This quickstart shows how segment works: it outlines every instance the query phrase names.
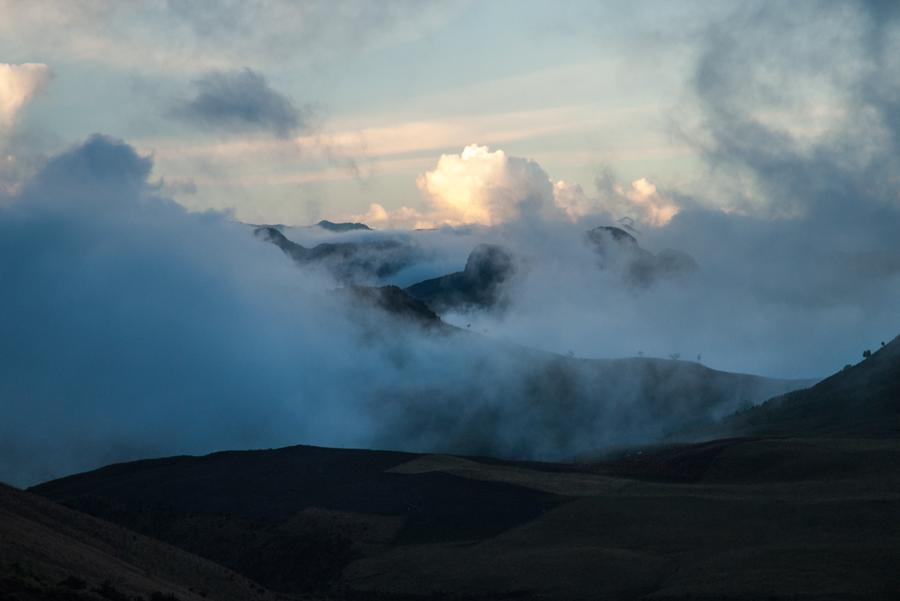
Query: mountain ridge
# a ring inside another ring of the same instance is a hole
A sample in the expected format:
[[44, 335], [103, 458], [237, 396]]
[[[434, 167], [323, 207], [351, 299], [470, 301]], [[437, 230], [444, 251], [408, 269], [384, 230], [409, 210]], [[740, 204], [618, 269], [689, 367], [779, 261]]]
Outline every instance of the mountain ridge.
[[900, 436], [900, 335], [855, 365], [850, 365], [811, 387], [777, 396], [760, 405], [726, 418], [721, 425], [725, 432], [737, 435], [784, 435], [799, 431], [824, 436]]

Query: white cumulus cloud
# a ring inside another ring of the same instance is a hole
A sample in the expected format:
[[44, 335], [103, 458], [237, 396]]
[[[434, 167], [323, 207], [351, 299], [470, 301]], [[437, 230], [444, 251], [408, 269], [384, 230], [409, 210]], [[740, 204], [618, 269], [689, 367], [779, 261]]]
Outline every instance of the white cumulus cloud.
[[628, 219], [643, 226], [658, 227], [665, 225], [681, 210], [677, 203], [646, 178], [639, 178], [626, 185], [619, 183], [609, 174], [597, 179], [597, 194], [592, 196], [585, 192], [581, 185], [560, 180], [554, 182], [542, 167], [533, 159], [511, 156], [502, 150], [474, 144], [465, 147], [459, 154], [443, 154], [435, 166], [418, 177], [417, 185], [425, 201], [424, 208], [402, 207], [390, 210], [380, 203], [372, 203], [366, 213], [348, 216], [350, 220], [361, 221], [380, 228], [430, 228], [445, 225], [479, 225], [492, 226], [522, 219], [567, 220], [575, 222], [592, 215], [602, 215], [609, 219]]
[[553, 188], [547, 173], [534, 160], [509, 156], [502, 150], [489, 151], [489, 147], [474, 145], [465, 146], [461, 154], [442, 155], [434, 169], [420, 176], [417, 182], [419, 188], [432, 203], [438, 216], [442, 216], [447, 223], [457, 223], [493, 225], [527, 215], [545, 215], [553, 206]]
[[553, 185], [548, 175], [538, 163], [530, 159], [510, 156], [500, 149], [492, 151], [486, 146], [474, 144], [465, 147], [460, 154], [443, 154], [434, 168], [420, 175], [416, 183], [426, 202], [424, 209], [402, 207], [391, 212], [379, 204], [373, 204], [367, 214], [354, 216], [377, 225], [427, 227], [474, 224], [489, 226], [529, 217], [551, 218], [560, 215], [553, 199]]
[[0, 63], [0, 128], [9, 127], [13, 124], [20, 109], [45, 87], [49, 79], [49, 69], [46, 64], [36, 63], [12, 64]]
[[657, 186], [647, 179], [642, 177], [633, 181], [627, 186], [616, 181], [608, 174], [597, 181], [598, 197], [590, 197], [579, 184], [561, 180], [554, 183], [554, 199], [558, 207], [563, 210], [570, 220], [575, 221], [592, 214], [604, 213], [617, 219], [627, 218], [644, 226], [659, 227], [666, 225], [680, 210], [678, 204], [666, 194], [658, 190]]

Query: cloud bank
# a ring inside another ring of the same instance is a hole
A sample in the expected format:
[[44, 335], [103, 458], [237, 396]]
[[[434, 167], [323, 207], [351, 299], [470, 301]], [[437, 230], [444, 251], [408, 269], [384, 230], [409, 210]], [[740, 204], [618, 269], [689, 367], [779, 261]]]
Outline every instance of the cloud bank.
[[[452, 321], [515, 342], [579, 356], [667, 355], [698, 356], [717, 368], [785, 376], [823, 376], [859, 359], [861, 351], [893, 337], [900, 328], [895, 302], [900, 296], [900, 158], [897, 96], [900, 48], [897, 21], [873, 3], [824, 2], [788, 12], [762, 2], [731, 12], [705, 32], [690, 83], [690, 102], [672, 114], [678, 138], [692, 145], [707, 160], [702, 179], [690, 191], [662, 188], [643, 178], [626, 185], [608, 173], [598, 175], [593, 193], [569, 182], [554, 182], [552, 201], [567, 219], [547, 219], [536, 229], [517, 217], [496, 224], [490, 233], [471, 230], [471, 240], [502, 244], [519, 256], [525, 266], [509, 295], [514, 300], [504, 316], [474, 313], [446, 316]], [[639, 230], [638, 241], [647, 251], [673, 256], [667, 249], [689, 253], [700, 266], [687, 280], [660, 279], [644, 290], [629, 286], [615, 270], [597, 271], [598, 258], [584, 243], [584, 232], [597, 225], [616, 225], [623, 218]], [[454, 174], [454, 186], [473, 191], [460, 198], [479, 198], [474, 191], [528, 189], [529, 176], [514, 184], [497, 176], [497, 184], [484, 183], [485, 170], [471, 187], [465, 172]], [[463, 268], [462, 257], [451, 271]]]
[[[784, 376], [822, 376], [900, 331], [895, 299], [900, 298], [900, 209], [898, 205], [897, 24], [869, 4], [830, 2], [779, 13], [764, 3], [736, 13], [705, 36], [692, 82], [692, 104], [678, 134], [703, 152], [710, 168], [699, 194], [664, 188], [640, 177], [628, 184], [602, 173], [591, 191], [552, 179], [536, 161], [477, 146], [443, 158], [419, 180], [425, 208], [380, 212], [383, 222], [445, 226], [435, 230], [401, 234], [426, 258], [379, 283], [408, 283], [462, 269], [469, 251], [481, 241], [509, 248], [518, 266], [505, 292], [511, 300], [506, 312], [464, 312], [444, 316], [470, 333], [452, 337], [423, 335], [376, 312], [349, 306], [333, 291], [337, 282], [314, 269], [298, 270], [276, 247], [258, 241], [225, 214], [192, 214], [164, 197], [165, 185], [149, 182], [153, 162], [123, 142], [97, 136], [50, 159], [34, 177], [6, 192], [0, 210], [0, 357], [0, 392], [5, 418], [0, 424], [0, 478], [26, 483], [109, 462], [145, 456], [297, 443], [478, 451], [547, 457], [659, 435], [689, 408], [660, 403], [654, 414], [636, 411], [649, 390], [626, 382], [599, 396], [601, 379], [570, 367], [588, 357], [697, 355], [714, 367]], [[630, 257], [611, 261], [585, 238], [587, 229], [632, 218], [640, 246], [658, 258], [683, 250], [696, 259], [699, 269], [637, 285], [628, 280]], [[394, 232], [336, 234], [295, 230], [289, 235], [327, 241], [401, 236]], [[508, 341], [573, 355], [569, 361], [538, 361]], [[843, 57], [823, 64], [821, 56]]]
[[[422, 327], [361, 301], [320, 269], [300, 269], [275, 246], [256, 239], [249, 227], [218, 213], [193, 214], [162, 196], [165, 185], [149, 181], [153, 161], [119, 140], [95, 136], [49, 159], [0, 209], [0, 270], [5, 286], [0, 301], [0, 390], [3, 418], [0, 422], [0, 480], [26, 484], [112, 462], [151, 456], [304, 443], [504, 455], [529, 458], [558, 458], [601, 447], [661, 436], [686, 417], [724, 411], [747, 399], [763, 400], [761, 388], [706, 382], [694, 367], [662, 379], [654, 366], [621, 367], [583, 362], [518, 347], [465, 331]], [[470, 232], [438, 231], [407, 234], [432, 268], [485, 232], [521, 241], [526, 238], [513, 229], [473, 228]], [[564, 239], [547, 232], [532, 241], [532, 251], [542, 251]], [[352, 236], [394, 237], [382, 232], [352, 232]], [[704, 395], [683, 395], [686, 381]]]
[[[362, 344], [358, 353], [334, 353], [360, 344], [325, 292], [328, 287], [309, 276], [303, 281], [277, 250], [254, 240], [246, 228], [219, 214], [192, 214], [160, 196], [147, 179], [153, 163], [122, 142], [98, 136], [55, 157], [0, 212], [0, 272], [5, 283], [0, 303], [0, 388], [4, 417], [0, 430], [1, 479], [23, 482], [122, 458], [182, 450], [289, 443], [321, 429], [323, 443], [337, 443], [354, 431], [354, 420], [340, 417], [356, 374], [355, 361], [375, 365]], [[328, 337], [336, 343], [317, 349], [313, 341]], [[326, 382], [349, 387], [345, 392], [320, 386]], [[357, 376], [372, 384], [371, 372]]]
[[[274, 246], [255, 239], [250, 228], [218, 213], [193, 214], [160, 195], [165, 185], [149, 182], [153, 161], [119, 140], [95, 136], [49, 159], [0, 209], [0, 271], [5, 287], [0, 299], [0, 390], [3, 418], [0, 422], [0, 480], [28, 483], [116, 461], [166, 454], [305, 443], [403, 448], [509, 451], [530, 448], [533, 452], [560, 453], [554, 442], [534, 445], [544, 425], [520, 414], [514, 401], [527, 394], [534, 360], [501, 352], [488, 340], [424, 330], [335, 292], [336, 281], [313, 269], [301, 271]], [[452, 406], [457, 408], [443, 433], [428, 416]], [[428, 437], [410, 435], [423, 420], [431, 424]], [[494, 415], [493, 427], [481, 423], [485, 415]], [[543, 413], [554, 415], [558, 408], [547, 404]], [[439, 390], [441, 405], [430, 403]]]

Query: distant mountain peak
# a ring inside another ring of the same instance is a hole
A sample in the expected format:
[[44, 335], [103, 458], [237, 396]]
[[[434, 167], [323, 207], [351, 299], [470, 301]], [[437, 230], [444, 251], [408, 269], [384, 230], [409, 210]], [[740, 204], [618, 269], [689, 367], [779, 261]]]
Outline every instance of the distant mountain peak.
[[438, 316], [423, 302], [413, 297], [401, 288], [392, 285], [378, 287], [354, 285], [346, 289], [351, 293], [354, 300], [360, 301], [396, 317], [411, 320], [425, 326], [439, 326], [444, 325]]
[[515, 272], [515, 258], [503, 247], [491, 244], [480, 244], [471, 251], [463, 271], [423, 281], [409, 287], [405, 290], [413, 297], [424, 302], [439, 312], [450, 309], [481, 308], [493, 308], [504, 304], [503, 285]]
[[369, 226], [360, 222], [338, 222], [338, 223], [327, 220], [322, 220], [315, 224], [319, 227], [332, 232], [343, 232], [359, 230], [372, 230]]
[[606, 244], [609, 238], [616, 243], [635, 248], [639, 247], [638, 241], [634, 236], [623, 229], [613, 226], [599, 226], [587, 231], [587, 238], [596, 246], [602, 246]]
[[640, 286], [647, 286], [662, 277], [682, 276], [695, 272], [698, 268], [697, 262], [687, 253], [671, 249], [665, 249], [656, 254], [644, 249], [633, 235], [623, 229], [613, 226], [598, 226], [588, 231], [584, 236], [588, 245], [597, 255], [602, 269], [621, 269], [630, 283]]
[[369, 281], [373, 278], [381, 278], [394, 273], [411, 263], [414, 259], [414, 249], [408, 244], [397, 240], [380, 238], [349, 242], [325, 242], [309, 248], [290, 240], [277, 227], [261, 226], [254, 229], [254, 234], [259, 238], [277, 246], [288, 256], [301, 265], [319, 263], [343, 282]]

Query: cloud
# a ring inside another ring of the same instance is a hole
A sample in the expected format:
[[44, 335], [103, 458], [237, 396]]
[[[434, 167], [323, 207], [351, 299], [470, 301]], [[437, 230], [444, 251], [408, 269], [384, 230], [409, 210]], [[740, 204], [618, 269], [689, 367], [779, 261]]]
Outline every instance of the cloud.
[[162, 178], [159, 183], [162, 194], [168, 197], [175, 197], [187, 195], [192, 195], [196, 194], [198, 189], [194, 178]]
[[[496, 452], [545, 457], [660, 435], [681, 410], [665, 404], [653, 419], [628, 411], [645, 396], [642, 387], [626, 385], [600, 395], [601, 377], [574, 375], [483, 337], [425, 337], [378, 314], [350, 309], [332, 293], [336, 282], [312, 270], [300, 272], [275, 248], [257, 241], [224, 213], [190, 213], [163, 196], [172, 189], [148, 181], [153, 161], [123, 142], [96, 136], [48, 160], [33, 178], [10, 190], [0, 212], [0, 357], [0, 400], [0, 478], [26, 483], [103, 463], [144, 456], [297, 443]], [[699, 355], [714, 367], [784, 376], [819, 376], [834, 371], [900, 330], [896, 301], [900, 294], [900, 208], [898, 198], [896, 24], [874, 20], [859, 4], [829, 2], [783, 11], [762, 3], [740, 11], [703, 38], [692, 83], [695, 102], [682, 125], [683, 138], [702, 152], [710, 167], [694, 196], [638, 177], [627, 183], [601, 173], [593, 191], [552, 179], [537, 162], [476, 145], [443, 157], [420, 177], [423, 206], [392, 211], [375, 202], [370, 214], [387, 224], [486, 224], [404, 234], [426, 259], [396, 275], [394, 283], [407, 284], [461, 269], [475, 244], [488, 241], [509, 248], [522, 267], [510, 282], [508, 311], [447, 314], [446, 319], [492, 338], [584, 357]], [[637, 240], [649, 253], [677, 259], [667, 248], [690, 252], [700, 267], [685, 278], [661, 278], [644, 287], [631, 286], [620, 271], [606, 267], [584, 238], [587, 227], [611, 224], [622, 215], [647, 222]], [[336, 235], [305, 227], [288, 233], [333, 241]], [[551, 389], [544, 402], [517, 403], [542, 386]], [[398, 237], [396, 232], [356, 233], [343, 238]], [[800, 127], [816, 113], [830, 116], [813, 128]], [[809, 110], [825, 98], [829, 111]]]
[[509, 156], [501, 150], [490, 151], [487, 147], [473, 144], [465, 147], [459, 155], [449, 154], [442, 155], [434, 169], [423, 174], [417, 181], [419, 189], [433, 205], [434, 214], [448, 224], [470, 224], [493, 225], [519, 218], [525, 215], [542, 217], [552, 206], [552, 187], [549, 177], [537, 163], [528, 159]]
[[6, 204], [11, 196], [17, 193], [23, 183], [44, 158], [40, 148], [46, 144], [40, 133], [35, 132], [34, 128], [16, 126], [18, 117], [23, 108], [46, 87], [51, 73], [46, 65], [29, 63], [16, 65], [0, 63], [0, 206]]
[[625, 220], [645, 226], [660, 227], [668, 224], [681, 209], [676, 200], [658, 190], [657, 186], [644, 177], [632, 181], [627, 187], [617, 181], [610, 171], [608, 171], [596, 179], [597, 196], [591, 197], [586, 194], [581, 185], [560, 180], [554, 183], [554, 199], [556, 203], [573, 222], [591, 216], [606, 215], [617, 221]]
[[306, 116], [285, 96], [272, 88], [261, 74], [247, 68], [238, 71], [211, 71], [194, 80], [195, 93], [193, 97], [181, 103], [172, 110], [175, 115], [198, 126], [219, 130], [255, 130], [270, 131], [280, 137], [288, 137], [306, 128]]
[[[192, 214], [158, 194], [160, 187], [147, 182], [153, 161], [118, 140], [96, 136], [52, 158], [0, 211], [0, 269], [6, 282], [0, 300], [0, 386], [4, 417], [0, 426], [0, 479], [27, 482], [121, 458], [156, 453], [297, 441], [310, 425], [334, 422], [344, 393], [319, 387], [322, 382], [342, 380], [325, 374], [344, 365], [344, 383], [354, 382], [354, 367], [331, 353], [339, 347], [351, 349], [354, 329], [340, 315], [339, 305], [323, 296], [332, 282], [320, 282], [311, 274], [302, 281], [276, 248], [255, 241], [247, 228], [218, 213]], [[337, 340], [350, 335], [346, 342], [314, 351], [314, 340], [327, 336]], [[368, 361], [363, 347], [353, 360]], [[334, 405], [313, 403], [327, 397]], [[355, 430], [348, 420], [344, 434]]]
[[[400, 448], [437, 448], [559, 454], [588, 441], [570, 438], [565, 447], [556, 445], [557, 435], [537, 443], [545, 423], [528, 417], [523, 420], [513, 401], [533, 391], [533, 356], [509, 357], [488, 340], [426, 331], [335, 293], [336, 282], [313, 268], [302, 272], [274, 246], [255, 239], [250, 228], [221, 213], [191, 213], [162, 195], [165, 186], [149, 181], [153, 160], [120, 140], [97, 135], [51, 158], [0, 209], [0, 267], [5, 287], [0, 299], [0, 386], [4, 420], [0, 420], [0, 480], [26, 484], [111, 462], [149, 456], [305, 443]], [[450, 405], [459, 408], [445, 430], [431, 428], [427, 437], [415, 426]], [[493, 437], [489, 428], [477, 428], [483, 415], [509, 416], [494, 424], [504, 436]], [[558, 408], [548, 403], [542, 414], [555, 414]], [[568, 417], [553, 427], [567, 428]]]
[[346, 220], [351, 222], [356, 221], [362, 222], [378, 228], [388, 228], [427, 229], [434, 228], [442, 223], [430, 212], [404, 206], [390, 211], [379, 203], [371, 203], [367, 212], [349, 216]]
[[[730, 196], [733, 209], [757, 215], [799, 217], [872, 208], [876, 205], [897, 207], [897, 136], [900, 131], [896, 99], [900, 84], [893, 74], [899, 65], [896, 21], [881, 18], [893, 13], [882, 3], [837, 1], [804, 5], [802, 10], [784, 11], [761, 3], [734, 11], [728, 18], [729, 28], [720, 23], [708, 30], [690, 83], [697, 110], [696, 119], [687, 114], [680, 133], [702, 153], [710, 168], [706, 186]], [[740, 33], [733, 29], [734, 24], [751, 28]], [[834, 60], [822, 63], [821, 56], [834, 56]]]
[[18, 112], [35, 96], [45, 88], [49, 80], [49, 69], [47, 65], [39, 63], [11, 64], [0, 63], [0, 130], [11, 127], [15, 121]]
[[[502, 321], [465, 315], [466, 322], [528, 345], [610, 356], [638, 351], [666, 355], [665, 346], [691, 348], [717, 367], [784, 375], [825, 374], [860, 358], [860, 351], [898, 333], [900, 321], [894, 305], [900, 293], [900, 169], [898, 105], [900, 40], [896, 21], [886, 22], [867, 12], [876, 5], [850, 2], [811, 3], [796, 11], [761, 2], [734, 11], [703, 35], [690, 85], [694, 104], [677, 114], [681, 136], [701, 152], [707, 163], [694, 192], [661, 190], [640, 179], [627, 187], [605, 172], [598, 177], [596, 198], [575, 184], [556, 182], [556, 200], [574, 219], [582, 215], [640, 215], [658, 227], [642, 228], [641, 245], [655, 253], [670, 248], [691, 253], [701, 268], [689, 280], [660, 283], [638, 292], [588, 270], [575, 245], [570, 246], [565, 260], [549, 261], [546, 256], [564, 249], [565, 234], [549, 236], [551, 249], [540, 253], [514, 295], [519, 301]], [[821, 117], [814, 128], [806, 127], [812, 117]], [[816, 110], [823, 104], [837, 110]]]
[[[662, 435], [673, 420], [668, 413], [642, 413], [641, 375], [616, 369], [602, 370], [471, 334], [425, 330], [337, 293], [335, 280], [313, 268], [300, 270], [274, 246], [255, 239], [250, 228], [221, 213], [192, 213], [161, 195], [166, 187], [149, 181], [153, 160], [121, 140], [94, 136], [49, 159], [0, 211], [0, 269], [5, 286], [0, 298], [0, 387], [0, 480], [26, 484], [108, 463], [142, 457], [304, 443], [554, 458], [602, 446]], [[475, 227], [403, 234], [425, 259], [397, 278], [430, 269], [443, 273], [464, 259], [480, 235], [499, 239], [533, 262], [527, 285], [543, 290], [525, 302], [544, 301], [545, 315], [554, 310], [558, 329], [574, 329], [576, 317], [546, 302], [555, 278], [564, 271], [582, 281], [549, 297], [608, 289], [614, 281], [600, 272], [594, 284], [584, 283], [596, 258], [581, 242], [578, 227], [562, 220], [545, 222], [510, 221], [493, 228]], [[391, 232], [349, 232], [343, 240], [377, 241], [401, 236]], [[314, 227], [286, 232], [333, 241], [337, 235]], [[622, 300], [629, 292], [595, 297]]]
[[367, 214], [354, 216], [374, 223], [393, 226], [412, 225], [419, 228], [443, 225], [479, 225], [490, 226], [525, 219], [556, 219], [559, 215], [553, 199], [553, 185], [547, 173], [534, 160], [510, 156], [500, 149], [492, 151], [487, 147], [474, 144], [465, 147], [460, 154], [443, 154], [433, 169], [425, 172], [416, 181], [426, 203], [425, 209], [405, 207], [389, 212], [380, 204], [373, 204]]
[[166, 75], [212, 68], [227, 69], [274, 60], [280, 65], [303, 66], [313, 61], [400, 43], [423, 36], [448, 20], [461, 7], [441, 2], [418, 2], [414, 12], [404, 0], [389, 0], [372, 4], [363, 0], [339, 0], [300, 2], [281, 0], [252, 0], [222, 3], [215, 11], [198, 2], [169, 0], [132, 6], [113, 0], [86, 0], [75, 3], [65, 0], [48, 0], [37, 5], [26, 0], [0, 0], [0, 36], [20, 47], [35, 39], [42, 39], [44, 51], [69, 60], [87, 61], [129, 70], [139, 63], [145, 71]]
[[[554, 182], [554, 200], [572, 223], [545, 221], [540, 228], [524, 230], [510, 220], [471, 237], [507, 246], [527, 267], [514, 282], [509, 310], [501, 316], [473, 312], [447, 316], [452, 322], [526, 345], [582, 356], [669, 355], [697, 356], [718, 368], [786, 376], [822, 376], [862, 357], [860, 352], [896, 335], [900, 322], [895, 306], [900, 293], [900, 107], [897, 102], [900, 85], [900, 30], [896, 19], [881, 19], [880, 4], [850, 2], [813, 3], [791, 11], [762, 2], [732, 10], [697, 39], [696, 64], [688, 80], [691, 103], [673, 112], [678, 139], [694, 148], [706, 162], [691, 190], [658, 187], [648, 177], [622, 182], [609, 172], [599, 173], [592, 191], [571, 182]], [[586, 227], [615, 224], [621, 217], [631, 217], [640, 227], [639, 244], [654, 253], [673, 258], [668, 249], [688, 252], [700, 268], [684, 279], [662, 278], [642, 290], [631, 287], [613, 270], [597, 270], [597, 259], [583, 243]]]
[[351, 215], [349, 219], [358, 220], [384, 227], [408, 227], [423, 228], [439, 226], [477, 225], [492, 226], [524, 220], [557, 220], [566, 218], [574, 222], [589, 217], [601, 217], [614, 220], [627, 219], [645, 226], [659, 227], [668, 223], [680, 210], [678, 203], [645, 178], [636, 179], [627, 187], [620, 185], [609, 172], [597, 179], [597, 196], [588, 196], [580, 185], [561, 180], [554, 182], [542, 167], [532, 159], [510, 156], [500, 149], [492, 151], [487, 147], [473, 144], [465, 147], [460, 154], [443, 154], [434, 168], [423, 173], [416, 181], [426, 203], [422, 210], [405, 206], [390, 211], [379, 203], [371, 203], [368, 213]]

